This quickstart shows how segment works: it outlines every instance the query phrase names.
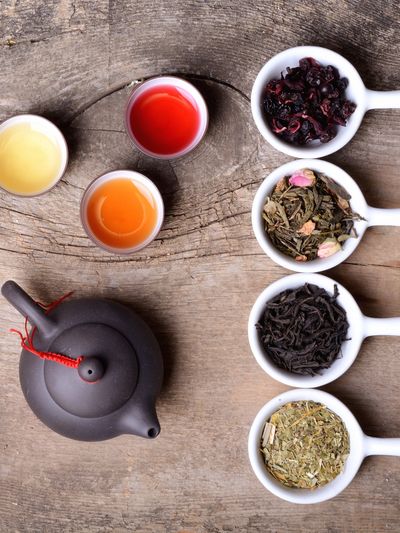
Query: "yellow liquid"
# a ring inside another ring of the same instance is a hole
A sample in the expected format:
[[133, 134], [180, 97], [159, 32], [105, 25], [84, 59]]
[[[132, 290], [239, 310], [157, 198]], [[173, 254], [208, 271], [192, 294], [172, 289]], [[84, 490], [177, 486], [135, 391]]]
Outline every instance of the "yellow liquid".
[[28, 123], [17, 123], [0, 132], [0, 186], [12, 193], [22, 195], [32, 195], [39, 194], [52, 186], [57, 179], [61, 166], [61, 150], [55, 139]]

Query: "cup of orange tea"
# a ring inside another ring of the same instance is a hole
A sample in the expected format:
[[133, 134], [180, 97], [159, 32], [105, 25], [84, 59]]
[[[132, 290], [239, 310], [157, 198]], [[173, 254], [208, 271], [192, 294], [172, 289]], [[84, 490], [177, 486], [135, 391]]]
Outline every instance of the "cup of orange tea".
[[8, 192], [18, 196], [31, 197], [41, 195], [56, 185], [65, 172], [68, 160], [68, 151], [66, 142], [61, 132], [53, 123], [41, 116], [28, 114], [15, 116], [0, 124], [0, 187]]
[[128, 254], [138, 251], [152, 242], [160, 231], [164, 217], [164, 206], [161, 194], [156, 186], [149, 178], [135, 171], [123, 170], [116, 170], [105, 174], [94, 180], [87, 188], [82, 198], [80, 211], [82, 224], [89, 238], [98, 246], [109, 252], [119, 254]]

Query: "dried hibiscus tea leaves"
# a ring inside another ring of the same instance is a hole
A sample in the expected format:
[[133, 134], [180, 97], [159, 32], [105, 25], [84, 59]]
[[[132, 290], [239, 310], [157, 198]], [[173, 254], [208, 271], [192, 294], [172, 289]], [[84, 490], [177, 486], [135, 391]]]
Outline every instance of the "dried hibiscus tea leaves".
[[281, 78], [270, 80], [266, 86], [263, 102], [264, 112], [268, 123], [273, 132], [287, 142], [298, 145], [303, 145], [315, 140], [324, 143], [328, 142], [336, 136], [338, 126], [346, 126], [347, 121], [356, 108], [356, 104], [346, 99], [347, 78], [341, 77], [337, 69], [330, 65], [324, 67], [313, 58], [302, 58], [297, 67], [287, 67], [285, 75], [281, 74]]
[[295, 374], [313, 376], [330, 367], [340, 354], [342, 345], [346, 340], [349, 326], [346, 312], [337, 301], [339, 292], [336, 284], [334, 290], [332, 295], [325, 290], [315, 285], [307, 283], [297, 288], [285, 290], [266, 303], [265, 307], [259, 321], [256, 325], [261, 343], [268, 358], [277, 366]]
[[271, 416], [264, 426], [260, 444], [261, 452], [268, 472], [276, 479], [287, 487], [303, 489], [313, 489], [325, 485], [334, 479], [342, 472], [350, 450], [349, 436], [348, 432], [339, 416], [322, 404], [311, 401], [297, 401], [285, 404]]
[[280, 251], [298, 261], [306, 261], [327, 257], [342, 250], [342, 245], [348, 238], [357, 236], [354, 226], [354, 220], [362, 220], [361, 216], [353, 212], [349, 204], [350, 196], [344, 189], [324, 174], [307, 169], [302, 169], [294, 172], [291, 176], [287, 176], [280, 180], [272, 192], [271, 196], [267, 197], [262, 213], [265, 231], [274, 246]]

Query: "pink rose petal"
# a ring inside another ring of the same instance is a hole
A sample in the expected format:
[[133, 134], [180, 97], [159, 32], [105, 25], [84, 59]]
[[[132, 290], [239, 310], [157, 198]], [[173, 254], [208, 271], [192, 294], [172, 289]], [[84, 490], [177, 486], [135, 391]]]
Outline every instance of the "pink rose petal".
[[340, 250], [341, 250], [341, 246], [339, 242], [334, 238], [327, 238], [323, 243], [319, 245], [317, 254], [319, 258], [326, 258], [334, 254]]
[[294, 186], [303, 187], [309, 187], [315, 184], [316, 178], [314, 172], [308, 169], [303, 169], [295, 171], [289, 179], [289, 184]]
[[315, 224], [311, 219], [304, 224], [303, 225], [298, 231], [299, 234], [308, 236], [311, 235], [315, 228]]

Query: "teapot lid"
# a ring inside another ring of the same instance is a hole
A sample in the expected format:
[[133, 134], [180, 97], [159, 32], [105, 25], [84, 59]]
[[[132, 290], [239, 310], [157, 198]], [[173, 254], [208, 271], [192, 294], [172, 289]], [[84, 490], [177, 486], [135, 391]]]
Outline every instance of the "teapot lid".
[[48, 351], [68, 355], [83, 354], [82, 360], [75, 370], [48, 360], [44, 361], [44, 380], [49, 394], [58, 405], [71, 414], [82, 417], [100, 417], [111, 413], [124, 405], [131, 396], [136, 387], [138, 376], [138, 363], [135, 349], [119, 331], [104, 324], [87, 323], [69, 328], [61, 332], [49, 345]]
[[163, 372], [162, 356], [158, 344], [148, 325], [128, 307], [109, 300], [89, 298], [65, 301], [46, 314], [40, 309], [34, 308], [37, 304], [13, 281], [2, 286], [2, 294], [35, 325], [31, 338], [38, 353], [62, 354], [76, 364], [71, 368], [52, 360], [44, 360], [23, 349], [20, 361], [20, 383], [28, 403], [37, 416], [49, 427], [66, 436], [81, 440], [101, 440], [125, 433], [130, 433], [148, 437], [157, 436], [160, 429], [155, 410], [156, 397], [161, 387]]

